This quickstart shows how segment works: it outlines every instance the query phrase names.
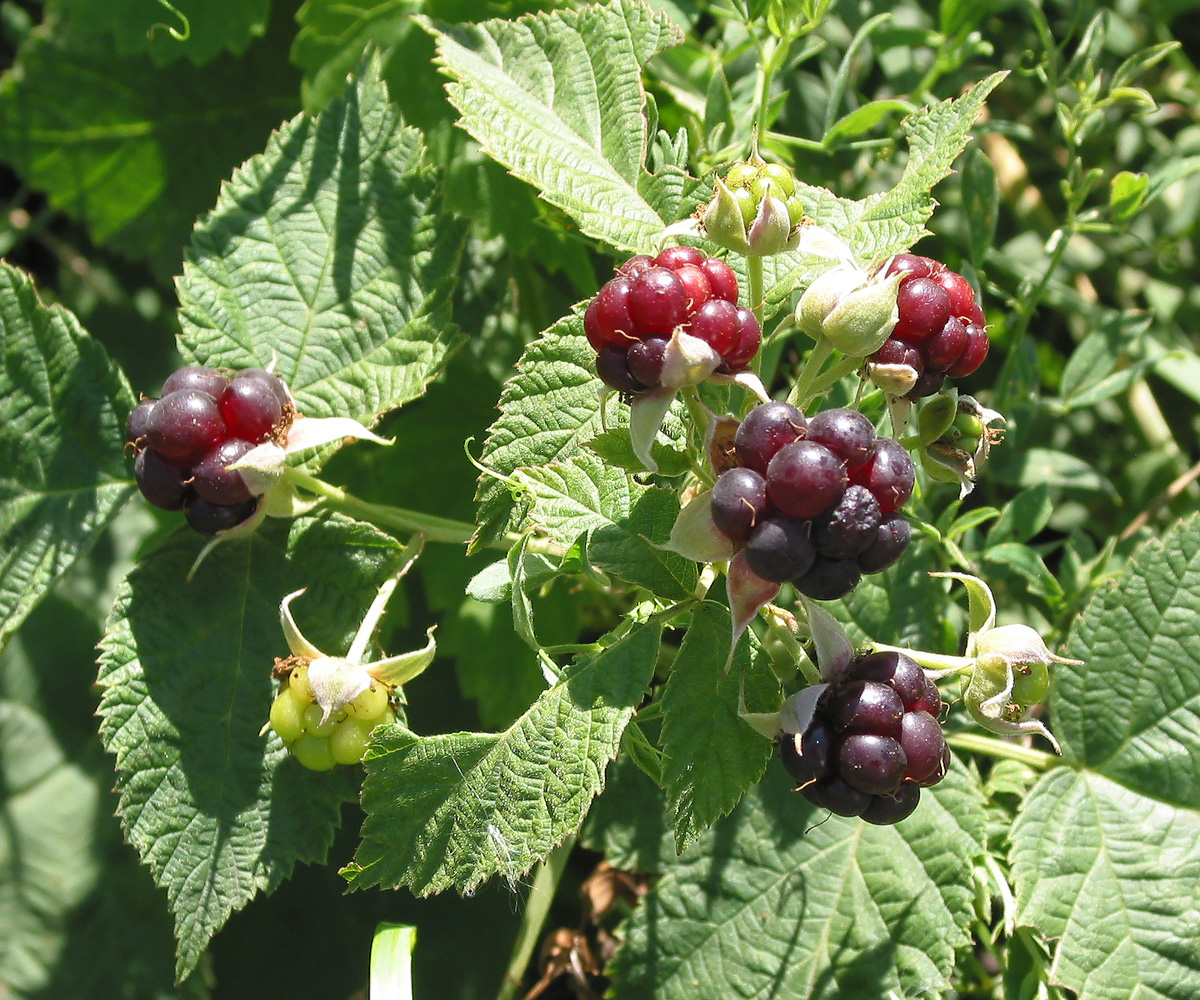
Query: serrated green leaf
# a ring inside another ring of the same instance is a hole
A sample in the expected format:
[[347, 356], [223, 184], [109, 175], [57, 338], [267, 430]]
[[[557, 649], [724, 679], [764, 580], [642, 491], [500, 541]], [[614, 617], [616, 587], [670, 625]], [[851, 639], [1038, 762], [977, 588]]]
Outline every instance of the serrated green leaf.
[[1108, 316], [1091, 330], [1074, 350], [1063, 371], [1060, 383], [1060, 392], [1064, 400], [1074, 405], [1082, 405], [1076, 401], [1111, 375], [1120, 361], [1137, 350], [1153, 319], [1152, 315], [1136, 313], [1122, 313]]
[[850, 637], [857, 642], [872, 640], [933, 651], [958, 652], [959, 640], [952, 632], [946, 614], [945, 583], [929, 576], [930, 571], [939, 569], [930, 546], [924, 546], [914, 540], [913, 547], [895, 564], [881, 573], [866, 576], [849, 596], [826, 606], [837, 618], [847, 624]]
[[[506, 382], [499, 401], [500, 417], [490, 426], [481, 457], [482, 464], [506, 478], [522, 466], [533, 467], [566, 460], [588, 452], [584, 449], [603, 434], [605, 422], [612, 431], [628, 425], [630, 408], [610, 394], [602, 416], [600, 393], [603, 385], [595, 374], [595, 353], [583, 335], [581, 306], [555, 324], [528, 347], [518, 364], [516, 374]], [[484, 475], [475, 499], [479, 502], [477, 540], [492, 541], [519, 520], [512, 518], [516, 504], [507, 485]], [[655, 447], [669, 454], [680, 450], [686, 433], [676, 404], [659, 432]]]
[[185, 976], [195, 965], [209, 937], [256, 894], [276, 888], [299, 861], [322, 861], [338, 823], [341, 804], [354, 795], [357, 774], [350, 768], [323, 775], [306, 770], [292, 760], [274, 733], [260, 735], [272, 699], [271, 668], [274, 658], [288, 652], [279, 623], [279, 599], [302, 586], [309, 589], [293, 608], [306, 633], [321, 650], [344, 652], [379, 582], [393, 569], [401, 547], [373, 528], [340, 517], [303, 517], [286, 526], [271, 522], [248, 540], [227, 543], [202, 564], [189, 584], [183, 582], [201, 544], [188, 532], [178, 532], [140, 564], [121, 589], [100, 648], [101, 737], [116, 759], [119, 814], [127, 836], [167, 893], [179, 941], [177, 973]]
[[376, 737], [368, 754], [363, 804], [367, 812], [362, 843], [351, 865], [344, 872], [352, 888], [408, 886], [416, 895], [428, 895], [452, 887], [466, 893], [497, 873], [514, 882], [579, 827], [594, 797], [603, 789], [605, 768], [617, 752], [622, 733], [652, 677], [658, 655], [659, 629], [642, 625], [600, 653], [574, 665], [506, 731], [498, 734], [459, 733], [422, 738], [400, 727], [390, 727]]
[[588, 564], [670, 600], [690, 597], [697, 582], [697, 564], [673, 552], [658, 549], [649, 543], [665, 544], [679, 512], [678, 498], [672, 490], [642, 486], [620, 469], [611, 468], [594, 456], [583, 454], [559, 463], [517, 470], [513, 478], [530, 489], [531, 508], [524, 521], [567, 547], [583, 536]]
[[962, 169], [962, 193], [964, 210], [966, 214], [970, 258], [977, 268], [982, 267], [994, 242], [998, 218], [999, 196], [999, 184], [995, 168], [990, 159], [979, 147], [970, 147], [965, 154]]
[[1006, 541], [1027, 542], [1042, 531], [1047, 525], [1055, 509], [1050, 488], [1045, 482], [1024, 489], [1007, 503], [986, 537], [989, 545]]
[[300, 28], [291, 49], [290, 60], [305, 71], [301, 91], [305, 112], [317, 114], [344, 90], [346, 75], [354, 70], [368, 45], [372, 43], [385, 47], [401, 33], [411, 14], [423, 5], [417, 0], [307, 0], [295, 15]]
[[[264, 35], [271, 9], [271, 0], [172, 0], [173, 6], [187, 18], [187, 23], [155, 0], [55, 0], [55, 9], [63, 13], [71, 26], [86, 34], [111, 36], [120, 55], [148, 53], [156, 65], [163, 65], [185, 58], [198, 65], [209, 62], [223, 52], [242, 54], [255, 39]], [[188, 35], [185, 39], [173, 37], [168, 29]]]
[[861, 215], [851, 228], [849, 241], [864, 260], [880, 261], [891, 254], [908, 248], [926, 233], [924, 226], [936, 204], [930, 193], [933, 187], [949, 173], [953, 162], [969, 140], [971, 130], [989, 94], [1004, 78], [1005, 72], [990, 75], [960, 97], [925, 108], [903, 121], [902, 128], [909, 141], [910, 154], [899, 183], [889, 192], [869, 197], [862, 203]]
[[924, 792], [916, 812], [894, 827], [873, 827], [859, 820], [831, 817], [804, 801], [778, 766], [734, 810], [680, 858], [663, 858], [665, 873], [634, 913], [615, 963], [615, 994], [625, 1000], [690, 1000], [728, 995], [732, 983], [741, 997], [858, 998], [865, 1000], [946, 988], [956, 949], [968, 943], [964, 929], [973, 911], [972, 857], [983, 848], [985, 805], [976, 783], [957, 764], [939, 786]]
[[[597, 435], [586, 443], [586, 447], [607, 463], [633, 473], [643, 473], [646, 468], [634, 452], [629, 429], [625, 427], [618, 427]], [[651, 453], [658, 466], [658, 474], [667, 477], [677, 476], [689, 471], [691, 464], [686, 448], [686, 440], [683, 436], [668, 443], [663, 437], [672, 430], [665, 421], [664, 428], [652, 446]]]
[[1194, 809], [1175, 809], [1138, 789], [1125, 786], [1091, 770], [1056, 769], [1044, 775], [1028, 796], [1013, 831], [1012, 867], [1019, 903], [1018, 920], [1058, 940], [1050, 974], [1052, 982], [1074, 989], [1081, 1000], [1121, 1000], [1135, 996], [1187, 1000], [1200, 992], [1200, 966], [1189, 927], [1194, 924], [1196, 887], [1200, 882], [1200, 818]]
[[[277, 49], [274, 34], [253, 47], [245, 58], [222, 57], [202, 71], [185, 62], [157, 70], [148, 58], [113, 59], [111, 46], [96, 38], [39, 30], [22, 48], [15, 70], [0, 81], [0, 148], [26, 182], [48, 193], [51, 205], [85, 224], [92, 239], [138, 259], [147, 259], [163, 277], [178, 273], [181, 246], [185, 244], [197, 215], [211, 206], [219, 185], [233, 167], [258, 150], [279, 120], [297, 109], [297, 75]], [[139, 1], [147, 11], [161, 11], [154, 2]]]
[[58, 577], [90, 546], [134, 491], [122, 452], [125, 419], [135, 403], [126, 380], [99, 343], [89, 337], [72, 314], [61, 308], [42, 306], [28, 275], [0, 262], [0, 461], [0, 650]]
[[0, 700], [0, 776], [3, 780], [3, 798], [0, 802], [0, 858], [6, 875], [0, 885], [0, 988], [19, 997], [29, 997], [48, 987], [69, 940], [72, 911], [84, 901], [100, 877], [101, 863], [96, 844], [96, 827], [101, 823], [106, 804], [99, 786], [85, 770], [65, 757], [46, 721], [22, 704]]
[[1110, 482], [1096, 471], [1094, 467], [1083, 459], [1068, 453], [1048, 448], [1030, 447], [1014, 463], [1019, 469], [1017, 483], [1025, 489], [1043, 483], [1053, 486], [1104, 492], [1115, 495], [1115, 490]]
[[681, 854], [696, 838], [734, 807], [748, 789], [760, 780], [775, 747], [738, 717], [740, 692], [744, 683], [746, 707], [749, 711], [768, 712], [777, 710], [782, 697], [767, 655], [750, 631], [741, 643], [727, 671], [732, 630], [728, 608], [706, 601], [693, 611], [691, 621], [662, 696], [663, 724], [660, 742], [664, 758], [663, 784], [672, 808], [676, 848]]
[[1077, 991], [1082, 1000], [1137, 996], [1190, 997], [1200, 990], [1200, 959], [1180, 931], [1194, 915], [1196, 885], [1200, 883], [1200, 735], [1200, 660], [1195, 641], [1200, 617], [1200, 517], [1192, 515], [1163, 538], [1142, 545], [1121, 577], [1093, 600], [1073, 629], [1068, 652], [1085, 664], [1057, 666], [1050, 704], [1054, 730], [1072, 767], [1045, 774], [1029, 795], [1013, 834], [1013, 868], [1022, 922], [1060, 939], [1051, 971], [1054, 981]]
[[515, 21], [495, 20], [472, 26], [452, 26], [423, 22], [437, 40], [440, 63], [454, 82], [447, 86], [449, 97], [462, 116], [460, 122], [489, 155], [535, 186], [548, 201], [572, 215], [584, 233], [626, 250], [646, 250], [657, 233], [674, 218], [666, 218], [644, 194], [648, 137], [641, 69], [652, 56], [681, 40], [681, 34], [667, 18], [632, 0], [528, 17]]
[[243, 165], [224, 188], [214, 211], [197, 225], [182, 278], [178, 282], [183, 351], [187, 360], [234, 368], [264, 366], [277, 357], [277, 370], [307, 416], [351, 416], [370, 425], [380, 414], [418, 397], [443, 365], [451, 348], [448, 294], [463, 236], [463, 227], [442, 212], [433, 168], [424, 164], [421, 133], [403, 125], [380, 80], [378, 58], [372, 58], [342, 98], [316, 118], [296, 117], [273, 136], [265, 152]]
[[909, 102], [893, 98], [871, 101], [845, 115], [831, 126], [822, 139], [823, 146], [832, 150], [842, 143], [861, 136], [877, 126], [888, 115], [900, 112], [907, 113], [913, 111], [913, 107]]

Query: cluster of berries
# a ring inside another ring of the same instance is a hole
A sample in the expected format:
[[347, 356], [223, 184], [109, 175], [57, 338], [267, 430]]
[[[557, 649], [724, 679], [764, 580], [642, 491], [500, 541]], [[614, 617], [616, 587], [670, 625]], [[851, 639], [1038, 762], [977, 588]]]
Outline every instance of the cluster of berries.
[[949, 752], [938, 719], [943, 706], [937, 689], [913, 659], [899, 652], [880, 652], [856, 659], [841, 678], [821, 693], [811, 722], [803, 733], [783, 736], [780, 753], [785, 767], [809, 802], [843, 816], [859, 816], [871, 823], [882, 825], [898, 822], [915, 810], [922, 789], [942, 780], [949, 765]]
[[315, 701], [306, 663], [292, 665], [270, 709], [270, 725], [301, 764], [310, 770], [325, 771], [339, 764], [354, 764], [361, 760], [372, 732], [377, 726], [395, 722], [395, 713], [391, 707], [388, 688], [376, 679], [372, 685], [322, 722], [323, 710]]
[[760, 578], [777, 583], [790, 582], [802, 593], [816, 600], [832, 600], [850, 593], [864, 574], [877, 573], [893, 564], [908, 547], [912, 529], [899, 510], [913, 492], [915, 469], [907, 451], [892, 439], [877, 436], [869, 419], [857, 411], [841, 408], [826, 410], [807, 420], [801, 410], [785, 402], [769, 402], [753, 408], [737, 428], [733, 444], [739, 466], [723, 471], [711, 491], [711, 514], [718, 531], [735, 543], [743, 544], [746, 563]]
[[163, 385], [161, 398], [142, 400], [131, 413], [126, 428], [127, 442], [136, 451], [135, 478], [142, 495], [152, 504], [166, 510], [182, 510], [190, 527], [209, 536], [242, 523], [254, 513], [258, 502], [239, 471], [228, 469], [259, 443], [281, 439], [295, 412], [287, 389], [276, 375], [261, 369], [245, 369], [230, 376], [208, 367], [188, 366], [175, 371]]
[[799, 226], [804, 216], [804, 207], [795, 190], [795, 181], [791, 171], [779, 164], [767, 163], [759, 159], [739, 163], [730, 168], [724, 180], [740, 210], [745, 226], [749, 229], [753, 224], [764, 199], [776, 198], [786, 206], [790, 225], [794, 227]]
[[708, 256], [696, 248], [679, 246], [663, 250], [656, 258], [638, 254], [624, 263], [593, 299], [585, 313], [584, 328], [590, 344], [597, 352], [597, 374], [609, 387], [630, 394], [661, 386], [668, 342], [677, 328], [707, 344], [721, 357], [723, 368], [731, 372], [745, 367], [757, 352], [761, 342], [761, 328], [751, 310], [737, 306], [739, 290], [736, 275], [724, 261]]
[[931, 258], [904, 253], [891, 258], [884, 275], [907, 272], [900, 284], [897, 298], [898, 320], [889, 338], [869, 360], [884, 364], [909, 366], [917, 372], [917, 380], [905, 395], [913, 401], [940, 391], [946, 377], [959, 378], [973, 373], [985, 361], [989, 348], [984, 315], [972, 287], [964, 277]]

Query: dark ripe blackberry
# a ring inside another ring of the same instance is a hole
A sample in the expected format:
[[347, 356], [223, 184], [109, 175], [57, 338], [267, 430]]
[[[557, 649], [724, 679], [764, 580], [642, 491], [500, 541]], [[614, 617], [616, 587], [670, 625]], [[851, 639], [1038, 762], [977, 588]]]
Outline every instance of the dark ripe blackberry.
[[927, 368], [918, 378], [914, 385], [905, 393], [904, 398], [914, 401], [933, 395], [940, 391], [944, 384], [947, 373], [934, 370]]
[[914, 277], [903, 281], [900, 286], [897, 299], [898, 320], [893, 331], [893, 336], [918, 345], [933, 336], [942, 329], [951, 314], [950, 298], [945, 289], [934, 278]]
[[900, 744], [906, 755], [907, 765], [905, 777], [915, 782], [923, 782], [941, 769], [942, 758], [946, 745], [940, 724], [933, 716], [924, 711], [912, 711], [904, 714], [901, 725]]
[[626, 362], [629, 372], [635, 380], [645, 387], [653, 387], [661, 385], [664, 362], [668, 342], [665, 338], [653, 337], [646, 340], [636, 342], [629, 347], [626, 357]]
[[692, 264], [685, 264], [674, 270], [683, 284], [688, 299], [688, 311], [694, 313], [698, 308], [712, 297], [711, 286], [706, 274], [701, 268]]
[[860, 815], [869, 807], [872, 801], [871, 795], [853, 787], [840, 777], [835, 776], [827, 781], [811, 784], [801, 789], [801, 793], [813, 804], [845, 817], [852, 817]]
[[904, 715], [904, 705], [900, 697], [888, 684], [870, 680], [855, 680], [841, 687], [831, 702], [828, 717], [838, 730], [850, 732], [865, 732], [883, 736], [899, 737], [901, 733], [901, 720]]
[[892, 825], [907, 817], [915, 810], [920, 798], [920, 790], [917, 785], [905, 780], [893, 794], [875, 796], [870, 804], [860, 815], [863, 820], [874, 825]]
[[799, 518], [809, 518], [819, 515], [839, 501], [848, 483], [848, 477], [844, 462], [828, 448], [815, 442], [801, 440], [782, 446], [769, 462], [767, 470], [768, 495], [772, 503], [783, 512]]
[[725, 367], [732, 371], [746, 367], [757, 353], [761, 345], [761, 328], [752, 310], [741, 307], [737, 307], [738, 326], [737, 333], [732, 347], [722, 355]]
[[737, 278], [735, 273], [726, 262], [718, 258], [708, 257], [698, 265], [705, 273], [709, 280], [712, 297], [726, 300], [736, 305], [738, 301], [739, 293]]
[[797, 408], [787, 403], [774, 401], [759, 405], [750, 411], [739, 425], [733, 442], [740, 464], [765, 476], [769, 463], [781, 447], [805, 437], [807, 423], [803, 413]]
[[644, 254], [639, 254], [630, 258], [617, 268], [617, 275], [631, 278], [635, 278], [650, 267], [656, 266], [654, 257]]
[[881, 651], [861, 657], [852, 664], [846, 675], [848, 679], [879, 682], [890, 686], [900, 699], [906, 711], [914, 711], [913, 706], [925, 696], [927, 679], [922, 669], [912, 658], [903, 653], [892, 651]]
[[148, 429], [150, 414], [157, 400], [153, 399], [144, 399], [136, 405], [131, 412], [126, 424], [126, 443], [139, 448], [138, 442], [145, 437]]
[[747, 468], [734, 468], [723, 473], [717, 480], [711, 492], [711, 508], [713, 521], [719, 531], [732, 541], [742, 542], [748, 539], [753, 529], [768, 509], [765, 480], [757, 473]]
[[799, 787], [828, 778], [831, 772], [831, 736], [825, 725], [815, 721], [804, 734], [785, 734], [781, 740], [781, 757], [785, 768]]
[[808, 523], [779, 514], [775, 514], [762, 519], [751, 534], [744, 550], [746, 561], [751, 571], [763, 579], [771, 582], [782, 583], [792, 579], [808, 570], [816, 556], [808, 535]]
[[880, 349], [870, 356], [869, 360], [875, 363], [893, 365], [907, 365], [917, 372], [918, 377], [924, 372], [925, 364], [924, 357], [920, 350], [911, 344], [895, 337], [890, 337]]
[[684, 246], [674, 246], [665, 249], [659, 253], [653, 262], [653, 266], [663, 267], [678, 272], [680, 268], [686, 265], [699, 266], [707, 257], [699, 248]]
[[837, 766], [840, 777], [850, 786], [872, 795], [887, 795], [895, 792], [904, 778], [907, 767], [907, 759], [899, 741], [891, 737], [871, 734], [853, 733], [842, 740], [837, 752]]
[[229, 505], [241, 503], [251, 498], [252, 494], [239, 471], [225, 468], [240, 459], [256, 445], [252, 441], [230, 437], [206, 454], [193, 468], [191, 486], [199, 496], [218, 505]]
[[935, 683], [925, 675], [922, 693], [910, 704], [906, 705], [907, 710], [911, 712], [925, 711], [936, 719], [939, 718], [943, 707], [939, 691]]
[[681, 280], [673, 271], [660, 267], [653, 267], [641, 273], [634, 281], [629, 294], [629, 312], [643, 336], [656, 335], [669, 337], [677, 326], [684, 324], [687, 320], [687, 293]]
[[254, 513], [258, 502], [255, 498], [233, 505], [220, 505], [195, 495], [188, 497], [184, 504], [185, 517], [190, 527], [201, 534], [210, 535], [232, 528], [246, 520]]
[[904, 515], [896, 511], [883, 515], [873, 541], [856, 558], [862, 574], [872, 574], [880, 572], [894, 564], [906, 550], [911, 541], [911, 527]]
[[183, 389], [165, 396], [156, 403], [150, 414], [145, 436], [147, 443], [167, 461], [182, 468], [188, 467], [226, 436], [226, 427], [219, 405], [213, 397], [199, 390]]
[[686, 333], [708, 343], [719, 355], [724, 355], [735, 346], [739, 333], [738, 310], [736, 306], [723, 299], [710, 299], [701, 304], [684, 329]]
[[948, 294], [952, 316], [969, 317], [977, 301], [974, 289], [967, 280], [961, 274], [947, 269], [933, 277]]
[[986, 358], [990, 347], [986, 331], [981, 325], [971, 323], [966, 326], [967, 343], [962, 355], [946, 372], [950, 377], [959, 378], [974, 373]]
[[886, 268], [885, 277], [904, 271], [908, 272], [911, 277], [929, 277], [932, 272], [931, 266], [934, 262], [929, 258], [909, 253], [900, 253], [893, 257]]
[[835, 600], [846, 596], [856, 587], [861, 578], [861, 573], [857, 561], [851, 558], [841, 559], [831, 559], [817, 553], [808, 571], [792, 580], [793, 586], [801, 593], [815, 600]]
[[856, 556], [875, 541], [882, 516], [876, 498], [863, 486], [851, 485], [845, 491], [842, 497], [832, 508], [813, 520], [811, 539], [818, 553], [830, 558], [844, 558]]
[[633, 393], [640, 391], [646, 387], [633, 376], [628, 366], [626, 351], [615, 348], [606, 348], [597, 354], [596, 366], [597, 374], [606, 385], [620, 392]]
[[818, 413], [808, 421], [806, 439], [823, 445], [844, 461], [848, 474], [853, 475], [866, 465], [872, 456], [876, 436], [874, 427], [869, 419], [859, 412], [848, 408], [835, 408]]
[[955, 364], [962, 356], [968, 342], [966, 326], [960, 318], [952, 316], [940, 332], [926, 343], [926, 357], [929, 369], [933, 371], [945, 371]]
[[134, 474], [139, 489], [145, 499], [153, 505], [165, 510], [174, 511], [182, 509], [189, 490], [184, 480], [186, 473], [182, 470], [169, 464], [151, 448], [144, 448], [139, 452], [135, 461]]
[[282, 419], [283, 408], [272, 386], [262, 379], [254, 378], [233, 378], [218, 401], [226, 424], [227, 432], [231, 437], [258, 443], [267, 439]]
[[[589, 333], [589, 340], [598, 351], [606, 347], [626, 347], [642, 337], [629, 308], [630, 295], [634, 281], [632, 277], [619, 275], [609, 281], [600, 289], [588, 310], [592, 315], [591, 321], [594, 333]], [[585, 332], [587, 332], [588, 318], [585, 313]]]
[[882, 513], [890, 513], [903, 505], [911, 495], [915, 480], [915, 467], [907, 452], [900, 444], [889, 438], [877, 438], [872, 461], [856, 478], [857, 483], [869, 489], [878, 502]]
[[951, 756], [949, 747], [943, 743], [943, 748], [941, 758], [938, 765], [930, 775], [917, 783], [922, 787], [930, 787], [941, 781], [944, 777], [950, 766]]
[[202, 366], [185, 366], [172, 373], [163, 384], [162, 393], [164, 397], [174, 392], [186, 389], [192, 389], [206, 393], [214, 399], [219, 399], [229, 381], [228, 377], [215, 369]]

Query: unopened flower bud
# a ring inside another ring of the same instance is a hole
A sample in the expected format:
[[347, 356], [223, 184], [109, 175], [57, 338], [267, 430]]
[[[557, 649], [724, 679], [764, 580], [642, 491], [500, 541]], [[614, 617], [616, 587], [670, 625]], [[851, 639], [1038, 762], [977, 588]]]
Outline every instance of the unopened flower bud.
[[878, 350], [888, 338], [898, 319], [897, 297], [901, 274], [872, 279], [858, 267], [843, 266], [826, 273], [812, 283], [801, 298], [797, 311], [797, 323], [813, 337], [824, 336], [838, 350], [848, 356], [867, 356]]

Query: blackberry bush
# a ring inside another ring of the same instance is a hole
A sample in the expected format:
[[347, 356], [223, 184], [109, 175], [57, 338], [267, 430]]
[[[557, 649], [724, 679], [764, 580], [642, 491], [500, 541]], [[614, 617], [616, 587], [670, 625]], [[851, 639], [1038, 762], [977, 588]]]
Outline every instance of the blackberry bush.
[[[1193, 643], [1197, 628], [1195, 297], [1194, 55], [1148, 5], [911, 4], [878, 15], [827, 2], [645, 3], [225, 4], [100, 5], [4, 3], [0, 118], [0, 647], [6, 924], [0, 979], [5, 996], [194, 1000], [361, 995], [698, 997], [1193, 997], [1200, 991], [1188, 939], [1197, 862]], [[372, 928], [377, 899], [420, 929]], [[90, 753], [97, 726], [113, 775]], [[142, 498], [179, 517], [147, 517]]]

